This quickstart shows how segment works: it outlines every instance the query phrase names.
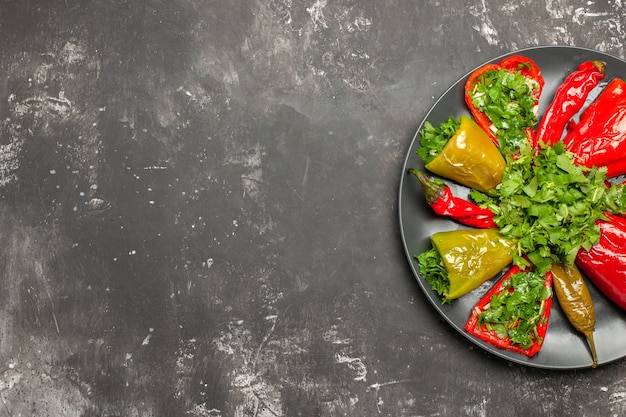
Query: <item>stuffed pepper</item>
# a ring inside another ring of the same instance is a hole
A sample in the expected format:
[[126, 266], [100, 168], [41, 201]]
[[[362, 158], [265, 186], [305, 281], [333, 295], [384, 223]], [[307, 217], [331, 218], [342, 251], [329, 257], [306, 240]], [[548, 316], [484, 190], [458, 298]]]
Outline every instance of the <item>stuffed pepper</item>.
[[462, 116], [455, 120], [451, 115], [448, 120], [436, 127], [427, 121], [420, 133], [421, 134], [420, 147], [417, 152], [424, 162], [426, 169], [435, 174], [471, 188], [486, 192], [494, 188], [500, 183], [506, 163], [498, 149], [492, 142], [484, 131], [470, 118]]
[[487, 64], [474, 71], [468, 78], [465, 85], [465, 100], [473, 117], [500, 149], [502, 153], [515, 154], [521, 143], [528, 141], [533, 144], [534, 129], [537, 123], [538, 104], [545, 82], [540, 70], [534, 61], [529, 58], [521, 56], [512, 56], [505, 59], [498, 64]]
[[576, 155], [583, 164], [589, 167], [595, 166], [607, 168], [607, 177], [615, 177], [626, 173], [626, 83], [621, 79], [615, 78], [605, 87], [597, 98], [583, 112], [578, 123], [571, 123], [567, 134], [564, 139], [567, 149]]
[[494, 277], [512, 262], [512, 256], [513, 244], [502, 236], [496, 229], [463, 229], [436, 233], [431, 236], [432, 248], [417, 256], [420, 272], [424, 278], [438, 294], [443, 296], [444, 303], [460, 297], [479, 287], [484, 282]]
[[543, 276], [534, 270], [528, 269], [522, 270], [514, 265], [507, 273], [477, 304], [472, 311], [470, 317], [465, 326], [465, 330], [480, 339], [500, 348], [532, 357], [541, 349], [546, 335], [552, 303], [552, 275], [550, 271]]

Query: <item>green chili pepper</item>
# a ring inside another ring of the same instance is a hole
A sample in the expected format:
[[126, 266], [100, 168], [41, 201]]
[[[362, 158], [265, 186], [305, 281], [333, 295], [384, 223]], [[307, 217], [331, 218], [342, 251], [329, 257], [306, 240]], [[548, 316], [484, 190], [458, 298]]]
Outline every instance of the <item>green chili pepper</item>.
[[[444, 297], [444, 302], [458, 298], [468, 293], [495, 276], [512, 262], [512, 254], [513, 244], [502, 236], [496, 229], [464, 229], [458, 230], [434, 233], [431, 238], [433, 249], [425, 252], [417, 257], [420, 262], [420, 271], [425, 279], [430, 283], [432, 278], [432, 271], [437, 271], [438, 292]], [[440, 283], [442, 279], [446, 282], [445, 286]], [[435, 290], [435, 285], [431, 284]]]
[[489, 137], [472, 118], [461, 116], [457, 121], [451, 118], [437, 128], [430, 124], [425, 124], [421, 132], [421, 148], [417, 151], [424, 161], [426, 169], [439, 176], [480, 191], [487, 192], [496, 187], [501, 181], [506, 162], [499, 150]]

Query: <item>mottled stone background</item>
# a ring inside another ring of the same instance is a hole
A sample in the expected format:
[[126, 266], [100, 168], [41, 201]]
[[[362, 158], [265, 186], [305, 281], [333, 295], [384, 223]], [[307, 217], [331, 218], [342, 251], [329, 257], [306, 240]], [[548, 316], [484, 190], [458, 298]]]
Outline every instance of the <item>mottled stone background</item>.
[[415, 284], [402, 249], [397, 218], [397, 194], [403, 160], [417, 126], [438, 95], [470, 69], [505, 52], [535, 45], [576, 45], [624, 57], [626, 7], [621, 1], [527, 0], [307, 0], [143, 0], [0, 0], [0, 416], [206, 416], [215, 417], [519, 415], [619, 416], [626, 412], [626, 363], [620, 361], [592, 371], [549, 372], [510, 364], [474, 347], [440, 318]]

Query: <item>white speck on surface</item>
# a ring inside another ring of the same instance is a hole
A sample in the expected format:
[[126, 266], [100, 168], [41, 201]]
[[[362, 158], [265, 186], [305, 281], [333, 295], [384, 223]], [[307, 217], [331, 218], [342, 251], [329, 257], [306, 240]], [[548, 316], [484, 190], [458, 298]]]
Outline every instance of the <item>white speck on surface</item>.
[[609, 395], [609, 403], [622, 403], [626, 401], [626, 392], [615, 392]]
[[487, 410], [487, 400], [484, 396], [480, 401], [474, 405], [468, 405], [464, 406], [465, 412], [462, 414], [466, 415], [471, 416], [485, 417], [488, 415]]
[[231, 386], [240, 392], [242, 399], [236, 407], [234, 416], [246, 416], [245, 410], [257, 410], [255, 417], [270, 417], [283, 416], [282, 403], [280, 388], [264, 377], [264, 369], [268, 366], [265, 361], [273, 362], [276, 353], [273, 349], [278, 348], [268, 343], [275, 326], [275, 319], [271, 319], [271, 315], [266, 317], [272, 324], [264, 338], [261, 344], [250, 343], [254, 339], [250, 330], [244, 326], [243, 319], [228, 325], [227, 329], [217, 338], [212, 341], [217, 350], [227, 355], [227, 359], [232, 362], [233, 370], [231, 377]]
[[580, 8], [575, 9], [572, 18], [573, 22], [583, 25], [586, 23], [586, 19], [592, 17], [604, 17], [608, 16], [608, 13], [603, 13], [593, 12], [583, 7], [578, 7]]
[[407, 379], [403, 379], [405, 380], [395, 380], [382, 383], [378, 383], [370, 384], [368, 388], [377, 390], [381, 388], [382, 387], [395, 385], [403, 383], [411, 382], [411, 380]]
[[203, 417], [220, 417], [223, 415], [219, 409], [212, 408], [214, 409], [208, 409], [206, 403], [201, 404], [196, 404], [194, 407], [187, 411], [187, 414], [194, 416]]
[[325, 17], [323, 11], [327, 4], [327, 0], [316, 0], [316, 2], [310, 7], [305, 10], [310, 14], [313, 21], [316, 29], [320, 27], [324, 28], [328, 28]]
[[339, 353], [335, 357], [336, 362], [340, 364], [345, 364], [355, 373], [354, 380], [357, 381], [366, 381], [367, 369], [361, 358], [355, 357], [350, 357], [346, 355]]
[[59, 53], [59, 57], [68, 65], [72, 65], [80, 63], [86, 60], [88, 55], [85, 47], [81, 43], [74, 41], [67, 41]]
[[[3, 391], [12, 389], [21, 381], [23, 376], [21, 372], [4, 372], [0, 380], [0, 391]], [[14, 370], [14, 367], [9, 369]]]
[[475, 25], [474, 28], [477, 31], [485, 38], [490, 45], [497, 45], [499, 41], [499, 35], [497, 31], [488, 17], [484, 17], [484, 20], [481, 21], [480, 24]]
[[351, 341], [351, 339], [347, 338], [339, 338], [338, 333], [337, 326], [332, 326], [331, 329], [324, 332], [322, 336], [325, 341], [333, 344], [340, 345], [348, 345]]

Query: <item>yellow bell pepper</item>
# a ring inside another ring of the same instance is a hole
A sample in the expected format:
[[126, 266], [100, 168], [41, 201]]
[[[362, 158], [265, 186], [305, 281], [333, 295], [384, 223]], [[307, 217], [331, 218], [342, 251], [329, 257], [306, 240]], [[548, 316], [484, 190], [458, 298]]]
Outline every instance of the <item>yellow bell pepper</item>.
[[432, 245], [439, 253], [448, 274], [449, 290], [444, 296], [449, 300], [458, 298], [468, 293], [496, 275], [512, 262], [513, 243], [502, 236], [497, 229], [463, 229], [436, 233], [431, 236]]
[[479, 191], [486, 192], [494, 188], [501, 182], [506, 163], [500, 151], [480, 126], [473, 119], [461, 115], [459, 128], [435, 158], [424, 167], [435, 174]]

